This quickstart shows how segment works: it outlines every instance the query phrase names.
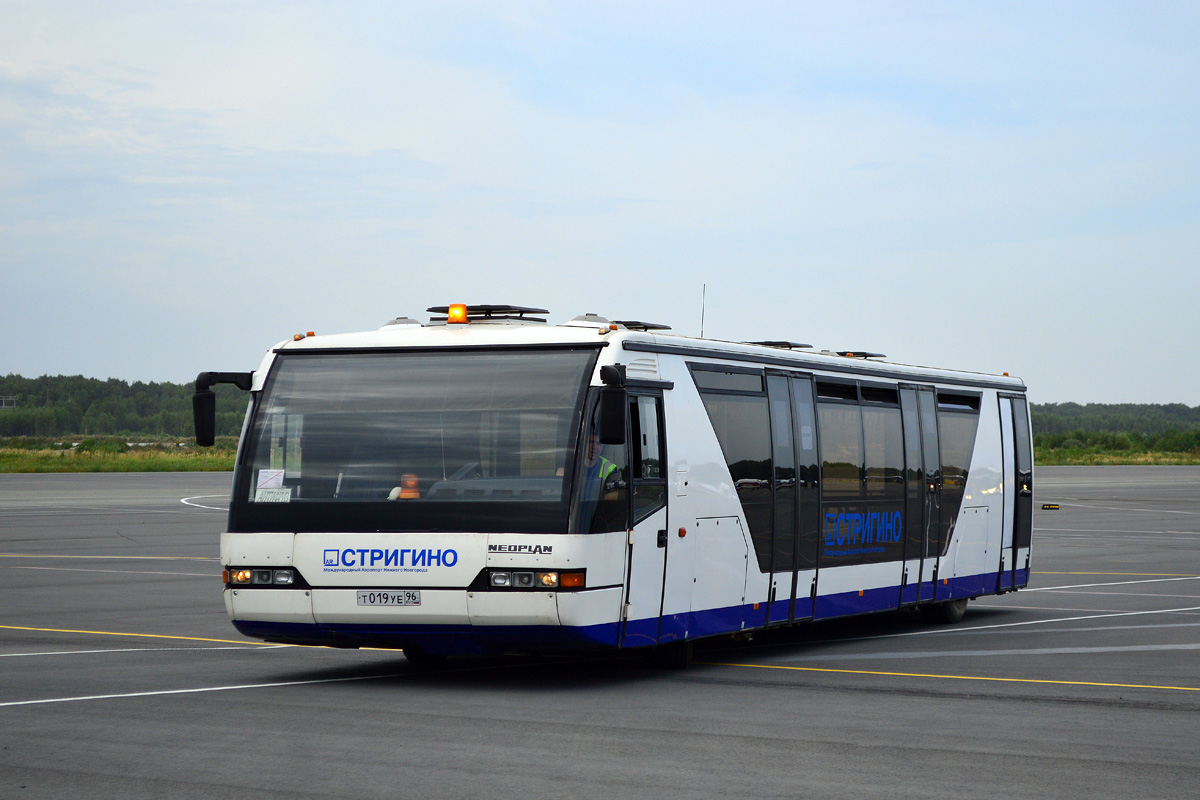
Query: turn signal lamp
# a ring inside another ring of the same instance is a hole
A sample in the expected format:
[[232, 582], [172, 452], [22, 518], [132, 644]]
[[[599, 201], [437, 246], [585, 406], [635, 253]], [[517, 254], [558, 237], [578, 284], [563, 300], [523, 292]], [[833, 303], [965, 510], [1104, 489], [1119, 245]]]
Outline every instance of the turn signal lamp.
[[467, 307], [465, 304], [452, 304], [448, 306], [447, 324], [464, 324], [468, 322]]
[[420, 497], [418, 478], [417, 474], [413, 473], [406, 473], [401, 476], [400, 492], [399, 499], [419, 499]]
[[559, 574], [559, 584], [561, 588], [570, 588], [581, 589], [585, 587], [585, 572], [564, 572]]

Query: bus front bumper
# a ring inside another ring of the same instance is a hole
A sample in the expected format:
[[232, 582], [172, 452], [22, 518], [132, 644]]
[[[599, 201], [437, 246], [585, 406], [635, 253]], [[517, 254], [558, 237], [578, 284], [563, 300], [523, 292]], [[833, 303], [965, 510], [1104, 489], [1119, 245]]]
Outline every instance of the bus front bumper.
[[473, 592], [461, 590], [421, 589], [419, 606], [360, 606], [358, 589], [273, 590], [225, 589], [225, 602], [234, 626], [245, 635], [274, 642], [341, 647], [401, 648], [415, 646], [435, 655], [481, 655], [515, 651], [541, 651], [616, 646], [621, 594], [620, 586], [577, 592]]

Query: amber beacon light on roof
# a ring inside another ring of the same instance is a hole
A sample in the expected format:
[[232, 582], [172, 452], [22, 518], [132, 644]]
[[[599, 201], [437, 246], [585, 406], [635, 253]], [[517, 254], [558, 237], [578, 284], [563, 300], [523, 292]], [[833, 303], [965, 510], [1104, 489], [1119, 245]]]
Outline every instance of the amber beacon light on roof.
[[505, 320], [546, 323], [546, 318], [527, 315], [540, 315], [550, 313], [545, 309], [502, 304], [459, 304], [431, 307], [426, 310], [435, 316], [431, 317], [431, 323], [466, 324], [472, 321], [496, 321]]

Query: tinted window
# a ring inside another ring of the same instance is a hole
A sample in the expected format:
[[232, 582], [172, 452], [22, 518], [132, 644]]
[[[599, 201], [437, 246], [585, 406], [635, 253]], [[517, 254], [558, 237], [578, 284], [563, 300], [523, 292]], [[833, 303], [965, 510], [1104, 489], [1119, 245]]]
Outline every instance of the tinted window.
[[231, 530], [296, 531], [415, 530], [565, 532], [572, 464], [583, 399], [584, 380], [596, 358], [596, 351], [497, 351], [286, 355], [278, 357], [269, 375], [251, 428], [231, 515]]
[[746, 518], [760, 563], [769, 563], [772, 527], [771, 457], [770, 429], [767, 399], [765, 395], [735, 395], [701, 394], [703, 401], [720, 444]]
[[648, 516], [665, 504], [666, 489], [659, 416], [659, 401], [656, 397], [639, 396], [630, 398], [630, 414], [633, 454], [634, 459], [632, 467], [633, 480], [634, 518], [635, 523]]
[[978, 413], [939, 409], [938, 415], [943, 483], [942, 493], [941, 552], [945, 554], [962, 502], [975, 440], [978, 418]]
[[904, 441], [900, 408], [867, 407], [862, 408], [866, 462], [867, 499], [901, 501], [904, 496]]
[[593, 416], [589, 430], [580, 448], [580, 462], [576, 470], [576, 497], [573, 529], [578, 532], [605, 532], [626, 530], [628, 518], [628, 467], [626, 459], [626, 445], [602, 445], [597, 430], [599, 408]]
[[862, 442], [862, 425], [859, 406], [855, 405], [818, 402], [818, 409], [823, 495], [825, 501], [859, 500], [861, 493], [861, 473], [863, 465]]
[[858, 398], [858, 392], [856, 384], [852, 383], [828, 382], [817, 382], [817, 387], [818, 399], [843, 399], [857, 402]]
[[761, 373], [750, 373], [713, 370], [696, 368], [692, 370], [693, 379], [700, 390], [736, 391], [761, 392], [763, 388], [763, 379]]

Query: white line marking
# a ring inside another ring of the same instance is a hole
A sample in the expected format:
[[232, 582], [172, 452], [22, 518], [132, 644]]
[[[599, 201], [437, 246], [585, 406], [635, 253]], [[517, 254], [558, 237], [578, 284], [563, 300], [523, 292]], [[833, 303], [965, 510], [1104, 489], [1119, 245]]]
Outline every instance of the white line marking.
[[1150, 593], [1118, 592], [1086, 591], [1076, 591], [1072, 590], [1063, 592], [1074, 595], [1095, 595], [1102, 596], [1135, 597], [1166, 598], [1175, 600], [1188, 599], [1200, 599], [1200, 595]]
[[169, 510], [153, 510], [126, 508], [96, 509], [80, 509], [73, 507], [64, 507], [60, 509], [41, 512], [18, 512], [2, 511], [6, 519], [52, 517], [57, 518], [80, 517], [89, 517], [106, 518], [114, 516], [130, 517], [140, 515], [181, 515], [194, 513], [186, 508], [173, 507]]
[[403, 677], [408, 673], [392, 673], [382, 675], [290, 681], [195, 688], [83, 696], [0, 702], [0, 707], [7, 707], [95, 700], [131, 698], [216, 692], [280, 687], [369, 680], [380, 680]]
[[210, 578], [219, 577], [219, 573], [197, 573], [154, 571], [124, 570], [112, 570], [77, 568], [25, 566], [14, 566], [2, 565], [0, 569], [40, 570], [53, 571], [65, 571], [122, 574], [164, 575], [200, 577]]
[[98, 560], [102, 559], [121, 560], [158, 560], [181, 561], [220, 561], [219, 557], [179, 556], [142, 556], [120, 555], [88, 555], [66, 554], [34, 554], [0, 553], [0, 558], [62, 559], [75, 559]]
[[1029, 588], [1021, 590], [1027, 592], [1036, 592], [1055, 591], [1071, 589], [1101, 587], [1150, 583], [1200, 580], [1200, 576], [1192, 576], [1190, 577], [1158, 578], [1130, 581], [1098, 583], [1045, 587]]
[[[1171, 623], [1149, 624], [1121, 625], [1093, 626], [1069, 628], [1071, 627], [1058, 628], [1047, 631], [1036, 631], [1032, 633], [1047, 633], [1057, 635], [1068, 632], [1077, 632], [1090, 633], [1123, 630], [1131, 630], [1142, 631], [1152, 629], [1167, 628], [1200, 627], [1200, 621], [1190, 623]], [[1019, 633], [1024, 634], [1029, 632], [1010, 631], [1013, 633]]]
[[248, 646], [194, 647], [142, 648], [105, 649], [20, 653], [0, 653], [0, 657], [54, 656], [63, 655], [97, 654], [138, 652], [197, 651], [220, 650], [248, 650], [253, 651], [283, 649], [287, 649], [286, 645], [267, 646], [255, 645]]
[[904, 652], [855, 653], [789, 657], [780, 660], [790, 662], [847, 661], [881, 659], [896, 659], [900, 660], [957, 657], [984, 657], [1026, 655], [1049, 655], [1191, 650], [1200, 650], [1200, 642], [1179, 644], [1103, 646], [1085, 647], [1057, 647], [1020, 649]]
[[186, 505], [198, 508], [221, 511], [227, 511], [229, 507], [216, 507], [189, 502], [198, 499], [203, 499], [215, 497], [228, 497], [228, 495], [200, 495], [181, 499], [180, 502]]
[[1078, 528], [1035, 528], [1035, 532], [1042, 533], [1054, 532], [1059, 533], [1095, 533], [1142, 534], [1168, 536], [1193, 536], [1200, 535], [1200, 532], [1169, 530], [1145, 530]]
[[1035, 620], [964, 628], [942, 629], [935, 629], [895, 634], [890, 634], [852, 639], [842, 639], [837, 641], [865, 640], [917, 636], [937, 634], [962, 633], [1002, 628], [1070, 622], [1094, 619], [1169, 613], [1200, 611], [1200, 606], [1194, 607], [1145, 611], [1107, 613], [1103, 614], [1057, 618], [1044, 620]]
[[1059, 504], [1065, 506], [1104, 510], [1112, 510], [1126, 512], [1136, 512], [1155, 513], [1176, 514], [1194, 516], [1200, 516], [1200, 512], [1137, 508], [1121, 507], [1104, 506], [1081, 503], [1069, 503], [1063, 502]]

